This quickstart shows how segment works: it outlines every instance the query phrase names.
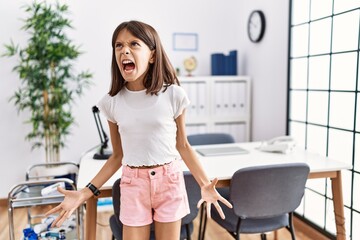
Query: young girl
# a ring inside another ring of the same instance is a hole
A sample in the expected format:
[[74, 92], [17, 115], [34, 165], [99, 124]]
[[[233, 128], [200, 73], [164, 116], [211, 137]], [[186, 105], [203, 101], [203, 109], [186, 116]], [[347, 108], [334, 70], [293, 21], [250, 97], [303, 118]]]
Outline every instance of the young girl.
[[137, 21], [122, 22], [114, 31], [112, 39], [112, 79], [110, 91], [98, 102], [98, 107], [108, 120], [113, 150], [112, 154], [103, 167], [87, 187], [79, 191], [58, 190], [65, 195], [64, 201], [46, 214], [60, 212], [58, 218], [53, 222], [53, 226], [60, 226], [76, 209], [81, 204], [93, 195], [99, 193], [98, 189], [122, 166], [120, 219], [123, 224], [123, 240], [149, 239], [150, 225], [154, 220], [156, 240], [178, 240], [180, 235], [181, 219], [189, 213], [188, 201], [181, 167], [178, 160], [180, 155], [200, 186], [202, 197], [197, 206], [206, 201], [208, 218], [210, 215], [210, 207], [213, 203], [223, 219], [225, 217], [222, 210], [217, 201], [219, 200], [229, 207], [232, 207], [230, 203], [218, 194], [215, 188], [217, 178], [210, 182], [203, 169], [195, 153], [188, 142], [185, 130], [185, 108], [190, 104], [185, 92], [180, 86], [174, 70], [163, 48], [157, 33], [150, 25]]

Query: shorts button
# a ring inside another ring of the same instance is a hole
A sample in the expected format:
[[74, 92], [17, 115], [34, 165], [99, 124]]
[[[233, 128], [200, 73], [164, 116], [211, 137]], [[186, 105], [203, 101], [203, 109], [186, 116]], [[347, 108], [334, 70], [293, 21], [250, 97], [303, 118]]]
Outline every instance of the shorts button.
[[155, 171], [151, 171], [151, 175], [155, 176], [153, 175], [155, 175]]

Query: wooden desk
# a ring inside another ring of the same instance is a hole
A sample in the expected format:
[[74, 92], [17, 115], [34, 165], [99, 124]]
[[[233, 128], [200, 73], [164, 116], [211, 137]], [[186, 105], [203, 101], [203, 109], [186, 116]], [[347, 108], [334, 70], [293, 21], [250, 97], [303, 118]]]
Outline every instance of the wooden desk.
[[[209, 157], [198, 156], [210, 180], [216, 177], [220, 180], [217, 186], [229, 186], [231, 177], [235, 171], [241, 168], [252, 166], [297, 162], [306, 162], [310, 167], [309, 179], [318, 178], [331, 178], [333, 200], [337, 237], [338, 240], [345, 240], [346, 236], [342, 189], [342, 185], [341, 170], [351, 168], [351, 166], [301, 149], [297, 149], [292, 152], [287, 154], [269, 153], [259, 151], [255, 148], [261, 143], [255, 142], [250, 143], [229, 144], [215, 145], [210, 145], [215, 147], [220, 146], [225, 146], [236, 145], [249, 151], [249, 154], [232, 155]], [[113, 183], [122, 176], [120, 169], [102, 186], [100, 196], [90, 198], [86, 204], [86, 220], [85, 218], [86, 230], [85, 235], [87, 240], [96, 239], [97, 198], [105, 197], [110, 197]], [[106, 161], [92, 159], [93, 153], [89, 153], [81, 159], [77, 188], [80, 189], [84, 188], [89, 181], [93, 178]], [[183, 169], [187, 171], [187, 167], [183, 163]], [[208, 146], [198, 146], [197, 148], [210, 147]]]

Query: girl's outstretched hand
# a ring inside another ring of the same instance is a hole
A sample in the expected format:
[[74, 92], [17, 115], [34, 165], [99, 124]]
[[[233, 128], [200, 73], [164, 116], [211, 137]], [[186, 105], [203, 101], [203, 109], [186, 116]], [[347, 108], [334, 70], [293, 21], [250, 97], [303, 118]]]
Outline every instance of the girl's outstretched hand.
[[59, 216], [55, 219], [51, 225], [51, 227], [60, 227], [65, 220], [70, 217], [75, 210], [82, 204], [84, 200], [80, 191], [66, 190], [58, 186], [57, 191], [63, 194], [64, 194], [64, 199], [62, 203], [50, 210], [45, 214], [47, 216], [51, 214], [59, 212]]
[[202, 197], [199, 201], [197, 205], [198, 209], [204, 201], [205, 203], [206, 201], [206, 206], [207, 214], [208, 218], [211, 218], [211, 204], [215, 204], [214, 205], [220, 215], [222, 219], [225, 219], [225, 216], [220, 205], [219, 206], [218, 200], [225, 204], [227, 207], [232, 208], [232, 206], [230, 202], [229, 202], [224, 198], [216, 191], [215, 187], [219, 179], [215, 178], [212, 182], [201, 187], [201, 193]]

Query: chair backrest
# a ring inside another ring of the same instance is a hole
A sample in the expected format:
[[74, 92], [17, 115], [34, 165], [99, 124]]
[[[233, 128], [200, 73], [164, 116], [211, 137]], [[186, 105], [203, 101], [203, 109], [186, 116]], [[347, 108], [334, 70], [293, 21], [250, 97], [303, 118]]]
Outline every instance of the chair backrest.
[[120, 209], [120, 183], [121, 179], [119, 177], [114, 183], [112, 189], [112, 196], [113, 204], [114, 214], [118, 217], [119, 217]]
[[232, 178], [230, 186], [230, 199], [233, 204], [235, 214], [244, 219], [247, 218], [264, 218], [277, 216], [294, 211], [299, 205], [304, 194], [305, 186], [309, 172], [309, 166], [304, 163], [293, 163], [289, 164], [281, 164], [261, 166], [251, 167], [241, 169], [235, 172]]
[[190, 144], [191, 145], [204, 145], [217, 144], [234, 143], [235, 141], [233, 137], [229, 134], [223, 133], [206, 133], [202, 134], [198, 134], [188, 135], [188, 137], [187, 137]]
[[198, 214], [197, 202], [201, 199], [201, 190], [198, 184], [192, 174], [188, 171], [185, 172], [184, 173], [184, 177], [189, 203], [190, 213], [183, 218], [182, 221], [182, 225], [191, 223], [197, 216]]

